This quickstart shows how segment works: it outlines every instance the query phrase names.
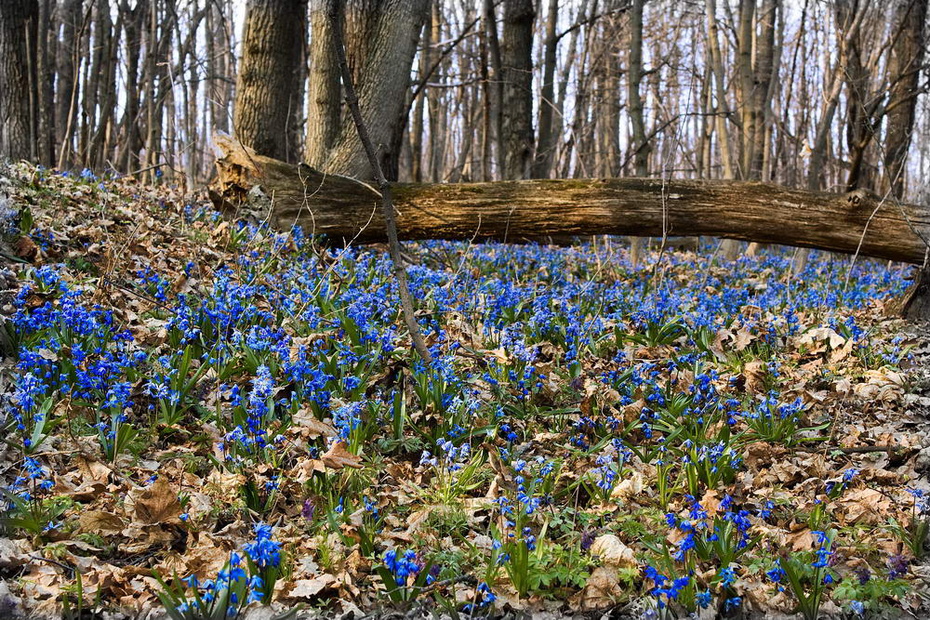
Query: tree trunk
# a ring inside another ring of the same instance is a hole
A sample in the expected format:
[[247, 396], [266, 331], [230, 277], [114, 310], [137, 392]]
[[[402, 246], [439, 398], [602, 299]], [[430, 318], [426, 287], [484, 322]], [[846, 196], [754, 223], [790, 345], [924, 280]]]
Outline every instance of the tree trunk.
[[488, 130], [487, 141], [489, 160], [491, 170], [488, 179], [501, 177], [503, 160], [502, 107], [503, 95], [502, 56], [498, 32], [497, 19], [494, 0], [484, 0], [482, 7], [487, 58], [485, 82], [488, 86], [486, 110]]
[[[556, 235], [585, 235], [598, 234], [660, 236], [664, 230], [673, 235], [703, 235], [818, 248], [915, 263], [923, 262], [926, 246], [922, 239], [930, 233], [930, 216], [915, 205], [886, 205], [878, 209], [876, 199], [862, 191], [839, 195], [788, 189], [767, 183], [620, 178], [572, 180], [533, 180], [459, 184], [400, 184], [392, 187], [398, 214], [397, 224], [400, 238], [494, 239], [510, 241], [541, 240]], [[367, 185], [343, 176], [326, 175], [303, 164], [296, 166], [250, 153], [228, 137], [216, 136], [215, 142], [225, 155], [217, 161], [218, 177], [211, 189], [211, 197], [220, 209], [236, 212], [249, 212], [249, 192], [258, 184], [267, 196], [274, 196], [272, 213], [262, 212], [272, 201], [260, 201], [256, 215], [283, 229], [299, 223], [310, 234], [324, 234], [336, 243], [382, 241], [385, 234], [384, 220], [378, 215], [378, 195]]]
[[546, 27], [546, 35], [543, 58], [543, 78], [541, 88], [538, 134], [538, 141], [531, 173], [533, 178], [548, 178], [551, 170], [556, 142], [556, 135], [554, 131], [555, 93], [555, 75], [557, 60], [557, 49], [558, 43], [557, 32], [559, 0], [549, 0]]
[[[424, 178], [424, 140], [425, 130], [424, 119], [426, 100], [426, 92], [421, 92], [413, 106], [413, 119], [410, 134], [411, 160], [411, 177], [414, 182], [422, 182]], [[432, 65], [432, 19], [426, 23], [422, 39], [422, 48], [419, 56], [418, 67], [418, 77], [421, 81], [426, 76]]]
[[38, 118], [37, 129], [38, 142], [37, 147], [38, 163], [47, 166], [53, 166], [55, 157], [54, 112], [53, 88], [54, 82], [54, 47], [57, 43], [57, 39], [52, 28], [53, 6], [53, 0], [40, 0], [39, 6], [36, 49], [37, 109]]
[[920, 89], [920, 78], [926, 47], [925, 29], [928, 18], [928, 0], [897, 0], [896, 23], [900, 25], [900, 32], [892, 47], [889, 65], [889, 76], [891, 83], [887, 113], [887, 132], [884, 162], [884, 185], [897, 199], [903, 197], [905, 179], [904, 168], [914, 122], [917, 99]]
[[[914, 123], [919, 84], [926, 44], [925, 32], [928, 15], [928, 0], [898, 0], [896, 11], [896, 21], [900, 26], [900, 32], [892, 47], [889, 69], [891, 84], [887, 114], [888, 127], [885, 147], [883, 187], [899, 200], [903, 197], [905, 180], [904, 169]], [[907, 296], [901, 313], [908, 319], [930, 320], [930, 265], [924, 265]]]
[[57, 58], [57, 86], [55, 94], [55, 125], [59, 150], [57, 161], [60, 167], [71, 158], [72, 122], [72, 101], [76, 84], [79, 56], [77, 48], [80, 45], [78, 35], [81, 28], [82, 12], [82, 0], [64, 0], [57, 6], [56, 15], [61, 34], [58, 39]]
[[31, 23], [35, 28], [38, 13], [38, 3], [34, 0], [3, 0], [0, 4], [0, 148], [0, 159], [7, 158], [12, 160], [29, 159], [33, 150], [30, 105], [30, 84], [28, 68], [35, 65], [29, 62], [27, 42], [27, 29]]
[[[730, 150], [728, 124], [729, 112], [726, 96], [726, 81], [723, 68], [722, 53], [719, 42], [716, 14], [717, 7], [716, 0], [706, 0], [707, 26], [707, 53], [714, 78], [716, 98], [715, 114], [716, 122], [716, 130], [724, 179], [731, 180], [735, 178]], [[735, 260], [740, 246], [734, 239], [724, 239], [721, 248], [721, 254], [727, 260]]]
[[535, 11], [532, 0], [505, 0], [502, 42], [502, 68], [503, 90], [502, 122], [503, 134], [503, 174], [505, 179], [522, 179], [530, 177], [534, 144], [532, 90], [533, 67], [532, 62], [532, 40]]
[[[406, 107], [406, 96], [410, 80], [410, 71], [427, 8], [427, 0], [349, 0], [346, 4], [346, 49], [361, 108], [386, 176], [392, 180], [397, 178], [399, 152], [394, 152], [398, 127], [407, 120], [401, 116]], [[371, 170], [364, 151], [347, 111], [343, 110], [338, 72], [330, 28], [326, 20], [329, 3], [336, 0], [311, 0], [312, 38], [308, 133], [304, 158], [314, 167], [328, 173], [368, 178]]]
[[[630, 34], [628, 93], [630, 123], [632, 128], [632, 142], [631, 147], [633, 151], [634, 172], [637, 177], [646, 177], [648, 173], [648, 165], [651, 146], [646, 136], [644, 115], [642, 98], [640, 93], [643, 70], [642, 62], [643, 46], [643, 18], [644, 0], [633, 0], [629, 20]], [[639, 264], [643, 244], [642, 240], [637, 237], [630, 237], [630, 261], [634, 266]]]
[[306, 0], [250, 0], [247, 6], [242, 43], [243, 52], [238, 74], [234, 121], [235, 136], [258, 153], [274, 158], [294, 162], [299, 160], [300, 149], [295, 129], [302, 115], [303, 89], [300, 67], [306, 34], [304, 24], [307, 18]]

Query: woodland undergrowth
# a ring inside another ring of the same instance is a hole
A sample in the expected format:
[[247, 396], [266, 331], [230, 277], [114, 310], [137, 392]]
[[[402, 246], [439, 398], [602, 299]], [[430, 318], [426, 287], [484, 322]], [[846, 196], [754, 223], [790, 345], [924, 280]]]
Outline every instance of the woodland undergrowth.
[[428, 242], [405, 245], [418, 322], [434, 361], [425, 365], [410, 345], [388, 256], [382, 247], [338, 247], [300, 231], [274, 231], [256, 222], [225, 220], [204, 201], [173, 189], [95, 173], [65, 174], [19, 165], [3, 170], [2, 375], [4, 537], [0, 542], [0, 606], [10, 615], [82, 617], [106, 611], [178, 618], [225, 618], [270, 606], [282, 613], [334, 615], [358, 610], [471, 617], [542, 613], [666, 618], [696, 616], [896, 617], [926, 613], [928, 502], [927, 380], [918, 372], [930, 346], [885, 314], [886, 304], [906, 289], [907, 268], [818, 253], [795, 275], [791, 249], [769, 248], [729, 263], [706, 241], [693, 250], [652, 248], [641, 265], [630, 265], [623, 242], [599, 237], [566, 247]]

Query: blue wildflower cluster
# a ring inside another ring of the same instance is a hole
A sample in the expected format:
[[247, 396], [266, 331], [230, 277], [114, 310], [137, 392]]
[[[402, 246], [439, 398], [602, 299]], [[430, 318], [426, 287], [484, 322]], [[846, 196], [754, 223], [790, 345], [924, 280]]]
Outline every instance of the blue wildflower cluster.
[[[769, 456], [823, 434], [822, 384], [832, 380], [831, 346], [796, 346], [811, 329], [827, 329], [845, 342], [857, 372], [879, 371], [907, 356], [906, 340], [885, 342], [866, 314], [870, 301], [902, 292], [901, 273], [864, 260], [854, 264], [815, 254], [802, 273], [793, 275], [790, 255], [776, 250], [723, 265], [713, 254], [665, 253], [655, 274], [630, 264], [622, 250], [606, 254], [586, 243], [567, 248], [424, 242], [416, 247], [423, 259], [407, 271], [433, 362], [416, 358], [399, 317], [399, 296], [389, 257], [370, 248], [327, 248], [298, 228], [284, 234], [259, 225], [236, 223], [215, 228], [223, 242], [204, 248], [210, 260], [171, 256], [165, 264], [135, 259], [127, 272], [134, 310], [102, 305], [63, 264], [26, 270], [12, 320], [17, 366], [4, 404], [22, 471], [9, 487], [8, 522], [40, 538], [61, 525], [51, 472], [74, 463], [52, 450], [64, 430], [90, 439], [114, 472], [112, 481], [132, 476], [129, 455], [158, 453], [192, 459], [179, 488], [185, 494], [187, 476], [235, 481], [221, 516], [250, 514], [264, 520], [295, 518], [297, 528], [327, 541], [325, 554], [342, 553], [329, 536], [369, 558], [392, 600], [406, 603], [466, 566], [477, 584], [468, 612], [491, 607], [505, 579], [521, 597], [580, 589], [597, 562], [589, 551], [597, 535], [618, 534], [643, 558], [646, 587], [661, 607], [690, 612], [712, 606], [731, 614], [744, 606], [742, 583], [769, 569], [768, 578], [789, 589], [792, 569], [803, 572], [801, 597], [836, 589], [829, 501], [860, 481], [854, 464], [838, 466], [810, 516], [780, 498], [802, 484], [786, 475], [777, 490], [748, 499], [746, 488], [768, 475]], [[230, 616], [251, 602], [268, 602], [287, 559], [270, 525], [257, 524], [253, 536], [212, 580], [165, 584], [171, 609], [187, 618], [207, 612]], [[387, 528], [396, 526], [396, 502], [411, 502], [437, 522], [465, 512], [469, 527], [481, 521], [484, 537], [449, 526], [455, 553], [437, 543], [432, 551], [390, 550], [377, 562]], [[817, 548], [775, 563], [759, 532], [785, 526], [787, 518], [818, 531]], [[195, 204], [172, 209], [158, 206], [183, 229], [212, 234], [217, 215]], [[110, 193], [117, 184], [86, 170], [75, 182]], [[387, 484], [411, 477], [422, 487], [412, 494], [384, 492]], [[209, 520], [184, 504], [184, 534]], [[906, 576], [912, 552], [886, 566], [892, 576]], [[927, 499], [915, 489], [915, 512], [925, 519]], [[629, 519], [631, 506], [649, 518]]]
[[419, 560], [415, 551], [411, 550], [407, 550], [400, 554], [396, 550], [392, 549], [385, 552], [383, 559], [385, 566], [391, 573], [397, 586], [405, 586], [411, 578], [415, 579], [417, 575], [421, 572], [423, 565]]
[[174, 620], [191, 620], [195, 618], [236, 617], [245, 606], [255, 602], [267, 604], [271, 602], [275, 583], [278, 576], [281, 562], [280, 543], [272, 539], [273, 527], [258, 522], [254, 527], [255, 539], [244, 546], [244, 553], [232, 552], [227, 563], [218, 572], [215, 579], [209, 579], [201, 582], [196, 575], [191, 575], [173, 584], [163, 583], [165, 589], [158, 595]]

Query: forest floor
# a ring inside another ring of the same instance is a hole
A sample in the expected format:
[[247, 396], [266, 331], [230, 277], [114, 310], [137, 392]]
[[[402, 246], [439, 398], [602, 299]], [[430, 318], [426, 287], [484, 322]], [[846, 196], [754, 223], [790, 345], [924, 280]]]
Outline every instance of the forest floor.
[[906, 289], [908, 269], [814, 252], [802, 272], [792, 274], [792, 251], [773, 247], [729, 263], [709, 247], [648, 252], [643, 265], [631, 266], [621, 241], [601, 238], [567, 247], [433, 242], [406, 245], [418, 318], [434, 359], [426, 364], [412, 351], [384, 248], [326, 248], [319, 239], [223, 219], [204, 201], [164, 185], [147, 187], [130, 179], [60, 174], [21, 165], [0, 169], [0, 223], [5, 227], [0, 276], [0, 413], [5, 429], [0, 461], [5, 500], [0, 555], [0, 617], [221, 618], [236, 614], [260, 619], [299, 606], [298, 616], [349, 617], [694, 617], [927, 617], [930, 570], [926, 557], [930, 455], [930, 343], [926, 332], [887, 317], [886, 306]]

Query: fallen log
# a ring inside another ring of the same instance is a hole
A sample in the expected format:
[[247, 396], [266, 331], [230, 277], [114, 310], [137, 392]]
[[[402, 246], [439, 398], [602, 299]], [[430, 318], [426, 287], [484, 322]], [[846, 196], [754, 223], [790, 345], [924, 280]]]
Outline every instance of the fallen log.
[[[554, 236], [607, 234], [633, 236], [710, 236], [821, 249], [919, 264], [923, 262], [930, 237], [930, 210], [914, 205], [896, 203], [859, 190], [842, 195], [795, 190], [765, 183], [631, 178], [538, 180], [448, 184], [395, 184], [393, 188], [400, 239], [470, 239], [511, 241], [546, 240]], [[302, 164], [296, 166], [255, 154], [229, 137], [217, 135], [217, 176], [210, 188], [211, 199], [222, 211], [246, 211], [284, 230], [298, 223], [311, 234], [324, 234], [336, 242], [372, 242], [386, 239], [385, 223], [378, 210], [379, 195], [373, 187], [345, 176], [327, 175]]]

